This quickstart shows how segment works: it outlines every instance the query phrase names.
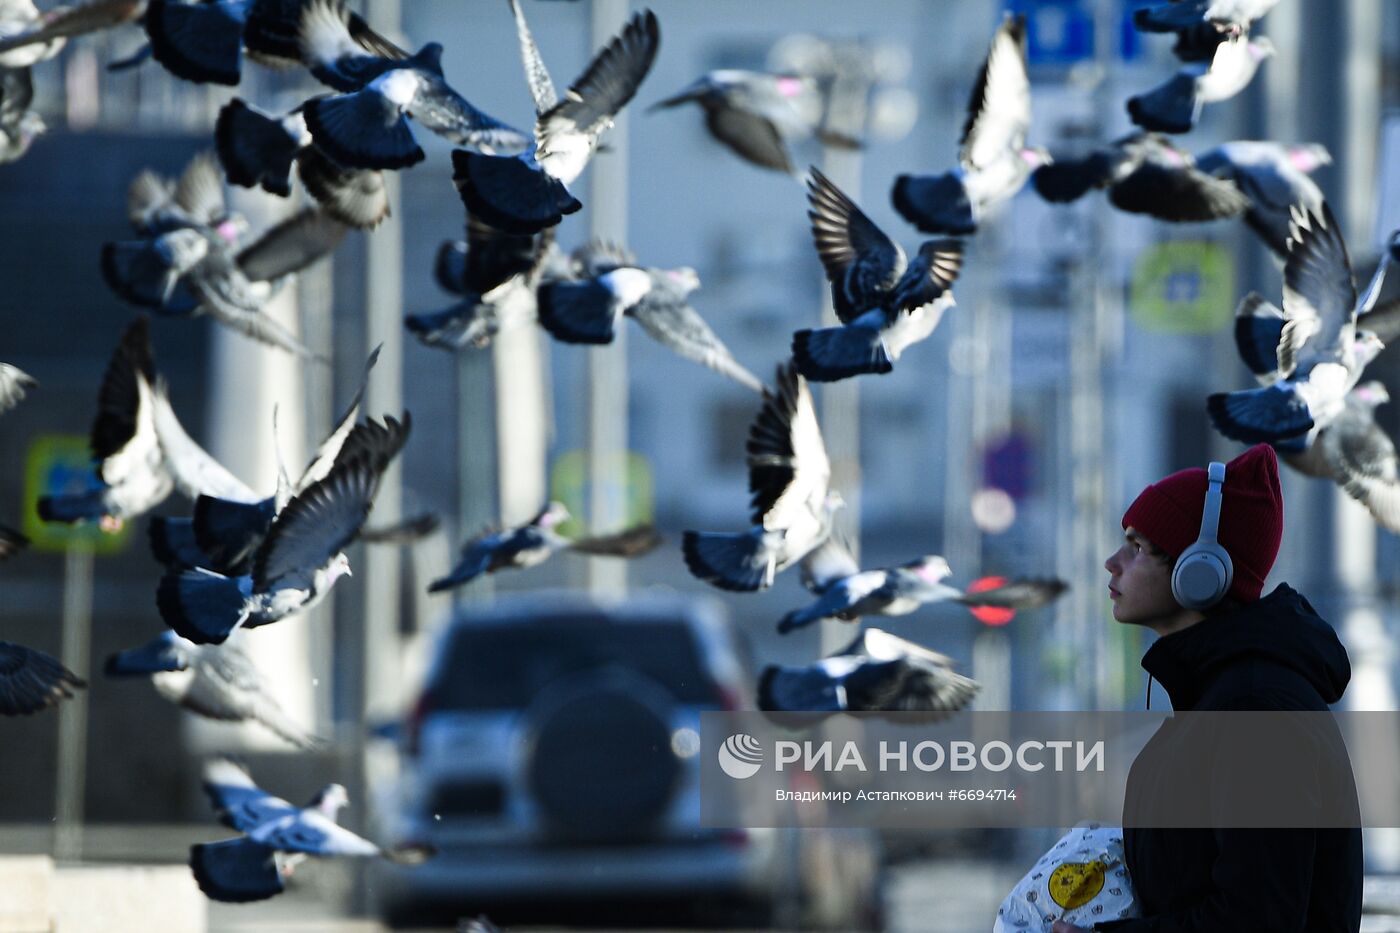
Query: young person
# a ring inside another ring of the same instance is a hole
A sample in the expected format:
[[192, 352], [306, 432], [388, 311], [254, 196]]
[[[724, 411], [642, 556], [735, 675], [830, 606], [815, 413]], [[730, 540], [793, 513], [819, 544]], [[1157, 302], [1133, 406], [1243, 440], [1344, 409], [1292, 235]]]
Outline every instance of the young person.
[[[1187, 609], [1173, 587], [1173, 567], [1200, 535], [1209, 486], [1206, 469], [1180, 470], [1143, 490], [1123, 516], [1124, 544], [1104, 562], [1115, 621], [1149, 628], [1159, 636], [1143, 657], [1142, 665], [1169, 697], [1174, 711], [1280, 710], [1323, 711], [1340, 699], [1351, 675], [1348, 655], [1330, 625], [1318, 616], [1305, 598], [1284, 583], [1261, 595], [1281, 541], [1284, 516], [1276, 455], [1270, 446], [1256, 445], [1226, 465], [1219, 495], [1218, 542], [1230, 558], [1234, 574], [1213, 606]], [[1363, 867], [1360, 829], [1156, 829], [1127, 827], [1124, 832], [1126, 863], [1139, 899], [1141, 918], [1101, 924], [1095, 929], [1119, 933], [1238, 933], [1242, 931], [1356, 933], [1360, 925]], [[1125, 810], [1171, 790], [1159, 782], [1145, 749], [1129, 773]], [[1078, 933], [1079, 927], [1057, 921], [1054, 933]]]

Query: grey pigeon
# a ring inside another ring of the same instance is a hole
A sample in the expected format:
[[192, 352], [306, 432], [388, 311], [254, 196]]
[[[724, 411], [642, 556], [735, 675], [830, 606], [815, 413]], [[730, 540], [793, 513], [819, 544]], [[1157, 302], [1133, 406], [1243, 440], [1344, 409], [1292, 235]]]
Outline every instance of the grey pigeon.
[[38, 381], [12, 364], [0, 363], [0, 414], [15, 407], [25, 396], [28, 390], [37, 387]]
[[567, 188], [582, 173], [603, 132], [611, 126], [617, 113], [630, 101], [653, 65], [660, 42], [659, 24], [650, 9], [634, 15], [621, 32], [594, 59], [560, 100], [557, 95], [517, 0], [510, 0], [516, 23], [526, 75], [536, 110], [534, 143], [517, 156], [493, 155], [465, 150], [453, 151], [454, 181], [469, 213], [508, 233], [533, 234], [559, 223], [565, 215], [578, 211], [582, 205]]
[[788, 613], [778, 624], [780, 634], [830, 617], [850, 621], [866, 615], [905, 616], [930, 603], [952, 601], [967, 606], [991, 606], [1014, 609], [1030, 609], [1045, 605], [1064, 592], [1068, 586], [1061, 580], [1013, 580], [995, 588], [974, 592], [963, 591], [944, 582], [951, 572], [945, 559], [937, 555], [927, 555], [897, 567], [862, 572], [845, 546], [835, 538], [829, 538], [821, 547], [814, 550], [803, 561], [803, 581], [819, 598], [806, 608]]
[[1266, 37], [1251, 38], [1248, 34], [1242, 34], [1218, 43], [1208, 65], [1197, 62], [1187, 63], [1168, 81], [1148, 92], [1129, 98], [1127, 108], [1133, 123], [1149, 131], [1172, 133], [1187, 133], [1196, 125], [1204, 105], [1229, 100], [1247, 87], [1263, 61], [1274, 54], [1274, 47]]
[[190, 866], [200, 889], [212, 900], [235, 903], [263, 900], [282, 892], [291, 857], [382, 857], [404, 864], [418, 864], [431, 855], [433, 850], [419, 845], [385, 849], [336, 824], [338, 811], [348, 804], [348, 794], [342, 784], [329, 784], [306, 808], [299, 808], [258, 788], [246, 771], [226, 759], [216, 759], [205, 766], [203, 786], [222, 823], [242, 834], [235, 838], [191, 847]]
[[1380, 526], [1393, 533], [1400, 533], [1400, 470], [1397, 466], [1397, 454], [1394, 442], [1375, 421], [1375, 408], [1391, 400], [1387, 390], [1376, 380], [1357, 385], [1348, 395], [1343, 410], [1319, 435], [1317, 442], [1336, 482], [1353, 498], [1365, 506]]
[[760, 380], [736, 361], [728, 349], [689, 302], [689, 295], [700, 286], [698, 274], [692, 268], [662, 269], [627, 264], [613, 267], [585, 279], [542, 284], [538, 290], [538, 319], [541, 326], [557, 339], [568, 343], [611, 344], [623, 316], [632, 318], [654, 340], [681, 356], [705, 366], [757, 392], [764, 391]]
[[286, 741], [304, 750], [316, 750], [325, 743], [291, 721], [268, 690], [268, 684], [246, 653], [233, 641], [217, 646], [198, 646], [168, 629], [143, 646], [115, 654], [108, 658], [104, 670], [108, 677], [148, 677], [161, 697], [200, 716], [227, 722], [258, 722]]
[[834, 307], [842, 326], [797, 330], [792, 341], [793, 358], [803, 376], [814, 381], [833, 381], [863, 373], [888, 373], [906, 348], [928, 337], [954, 302], [951, 287], [962, 265], [962, 242], [948, 239], [922, 243], [914, 263], [909, 262], [902, 248], [877, 227], [838, 187], [814, 168], [809, 186], [810, 218], [815, 245], [831, 285]]
[[951, 658], [876, 628], [864, 629], [847, 647], [809, 666], [769, 666], [761, 672], [758, 688], [758, 708], [776, 712], [883, 712], [917, 714], [910, 718], [940, 722], [968, 705], [981, 687], [977, 682], [955, 672]]
[[389, 203], [381, 171], [346, 168], [336, 163], [314, 144], [300, 109], [281, 117], [265, 113], [235, 97], [220, 110], [215, 129], [216, 151], [229, 183], [245, 187], [257, 187], [284, 198], [291, 194], [291, 172], [294, 164], [303, 185], [326, 213], [343, 224], [360, 229], [373, 229], [388, 215]]
[[1107, 189], [1110, 202], [1121, 210], [1173, 222], [1201, 222], [1236, 216], [1249, 208], [1250, 200], [1232, 181], [1201, 172], [1190, 154], [1178, 149], [1161, 135], [1138, 132], [1121, 138], [1081, 159], [1057, 159], [1035, 170], [1031, 180], [1039, 195], [1053, 203], [1071, 202], [1096, 189]]
[[0, 640], [0, 715], [12, 716], [33, 714], [73, 697], [75, 689], [86, 687], [86, 682], [63, 666], [58, 660], [43, 652]]
[[971, 96], [961, 141], [957, 169], [933, 176], [899, 175], [892, 189], [892, 201], [899, 214], [925, 234], [971, 235], [989, 211], [1018, 193], [1034, 169], [1049, 160], [1046, 151], [1025, 146], [1031, 118], [1031, 95], [1026, 63], [1026, 17], [1007, 15], [996, 31]]
[[313, 74], [344, 94], [314, 98], [303, 105], [306, 125], [318, 147], [342, 167], [364, 169], [402, 169], [422, 161], [424, 154], [415, 139], [407, 118], [456, 144], [490, 152], [522, 150], [529, 142], [523, 134], [477, 109], [445, 81], [441, 64], [442, 45], [432, 42], [408, 59], [396, 60], [365, 53], [354, 40], [349, 30], [349, 13], [342, 0], [310, 0], [303, 15], [301, 39], [303, 53]]
[[1324, 203], [1322, 216], [1296, 210], [1290, 237], [1290, 252], [1284, 268], [1283, 324], [1277, 348], [1277, 376], [1269, 386], [1209, 396], [1206, 404], [1213, 424], [1225, 436], [1248, 443], [1270, 443], [1324, 428], [1344, 410], [1346, 394], [1357, 384], [1366, 366], [1383, 348], [1374, 334], [1358, 328], [1356, 291], [1346, 247], [1331, 211]]
[[469, 540], [462, 546], [458, 562], [447, 576], [433, 582], [428, 592], [440, 592], [461, 586], [485, 573], [493, 573], [505, 569], [521, 569], [539, 565], [563, 549], [594, 556], [635, 557], [650, 552], [661, 543], [660, 537], [650, 525], [640, 525], [609, 535], [572, 539], [563, 538], [555, 529], [570, 518], [567, 508], [560, 502], [551, 502], [528, 522], [516, 527], [486, 532]]
[[790, 151], [791, 143], [816, 135], [831, 143], [851, 147], [855, 142], [826, 134], [820, 128], [822, 100], [816, 81], [810, 77], [732, 69], [721, 69], [706, 73], [680, 92], [653, 105], [648, 111], [675, 107], [694, 102], [704, 110], [706, 127], [712, 136], [750, 164], [791, 175], [795, 173]]
[[[174, 75], [190, 82], [235, 85], [241, 83], [243, 54], [272, 67], [283, 69], [302, 63], [298, 39], [305, 0], [215, 0], [196, 4], [173, 0], [151, 0], [144, 21], [153, 57]], [[373, 30], [357, 14], [347, 16], [346, 29], [356, 47], [367, 53], [392, 59], [407, 57], [407, 53]]]
[[25, 155], [36, 138], [46, 131], [46, 125], [37, 111], [31, 109], [34, 94], [31, 71], [28, 67], [0, 70], [0, 164], [6, 164], [17, 160]]
[[1245, 214], [1245, 221], [1264, 243], [1281, 260], [1286, 260], [1291, 206], [1295, 204], [1316, 215], [1321, 214], [1324, 197], [1317, 184], [1308, 176], [1319, 167], [1332, 163], [1326, 147], [1317, 144], [1287, 145], [1265, 141], [1235, 141], [1222, 144], [1196, 156], [1196, 168], [1213, 176], [1230, 180], [1250, 199], [1250, 205]]
[[251, 573], [232, 577], [202, 568], [166, 571], [157, 589], [157, 605], [165, 622], [182, 636], [198, 644], [221, 644], [237, 627], [269, 624], [317, 604], [340, 577], [350, 574], [345, 548], [356, 538], [370, 511], [383, 473], [405, 443], [412, 423], [406, 413], [402, 421], [387, 417], [376, 438], [351, 458], [338, 460], [325, 477], [292, 498], [281, 508], [251, 557]]
[[839, 495], [829, 489], [830, 467], [809, 387], [792, 363], [777, 368], [776, 390], [765, 390], [763, 406], [750, 428], [747, 446], [752, 528], [738, 533], [684, 532], [683, 555], [691, 574], [719, 588], [734, 591], [753, 591], [770, 587], [777, 573], [795, 564], [830, 537], [834, 512], [845, 504]]
[[1392, 232], [1380, 256], [1376, 269], [1362, 295], [1358, 309], [1358, 325], [1375, 334], [1380, 341], [1388, 345], [1400, 335], [1400, 273], [1396, 270], [1400, 261], [1400, 228]]
[[96, 0], [71, 6], [59, 6], [43, 13], [29, 0], [5, 0], [0, 6], [0, 69], [25, 69], [38, 62], [52, 58], [64, 48], [67, 39], [133, 21], [141, 15], [146, 5], [145, 0]]

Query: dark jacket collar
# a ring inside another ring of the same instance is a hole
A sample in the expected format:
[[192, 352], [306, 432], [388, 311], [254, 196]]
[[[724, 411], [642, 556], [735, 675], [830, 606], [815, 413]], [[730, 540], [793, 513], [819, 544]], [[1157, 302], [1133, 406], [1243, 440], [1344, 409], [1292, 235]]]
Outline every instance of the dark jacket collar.
[[1246, 659], [1263, 659], [1298, 672], [1329, 705], [1339, 700], [1350, 678], [1350, 666], [1346, 651], [1330, 625], [1318, 616], [1306, 599], [1286, 584], [1280, 584], [1273, 592], [1253, 602], [1230, 611], [1212, 615], [1192, 626], [1158, 639], [1143, 656], [1142, 667], [1165, 688], [1176, 711], [1194, 709], [1221, 668]]

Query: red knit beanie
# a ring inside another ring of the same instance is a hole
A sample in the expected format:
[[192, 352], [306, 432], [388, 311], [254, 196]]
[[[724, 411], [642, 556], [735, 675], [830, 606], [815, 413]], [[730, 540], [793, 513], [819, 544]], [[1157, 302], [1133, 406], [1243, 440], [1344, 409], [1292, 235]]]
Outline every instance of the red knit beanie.
[[[1258, 599], [1266, 578], [1276, 558], [1283, 530], [1283, 505], [1276, 454], [1270, 445], [1258, 444], [1227, 463], [1217, 539], [1231, 557], [1234, 578], [1228, 595], [1246, 603]], [[1208, 481], [1205, 468], [1191, 468], [1174, 473], [1144, 489], [1124, 514], [1121, 526], [1133, 528], [1151, 543], [1175, 559], [1198, 538]]]

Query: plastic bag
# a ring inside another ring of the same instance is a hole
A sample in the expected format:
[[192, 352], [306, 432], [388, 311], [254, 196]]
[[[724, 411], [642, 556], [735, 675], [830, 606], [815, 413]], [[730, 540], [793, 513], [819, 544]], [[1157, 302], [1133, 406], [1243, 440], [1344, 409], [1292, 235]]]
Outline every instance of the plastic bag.
[[1064, 835], [1035, 865], [1003, 901], [994, 924], [993, 933], [1050, 933], [1054, 921], [1062, 920], [1087, 929], [1100, 922], [1140, 916], [1135, 894], [1125, 865], [1122, 828], [1083, 822]]

